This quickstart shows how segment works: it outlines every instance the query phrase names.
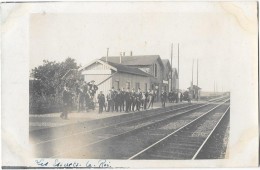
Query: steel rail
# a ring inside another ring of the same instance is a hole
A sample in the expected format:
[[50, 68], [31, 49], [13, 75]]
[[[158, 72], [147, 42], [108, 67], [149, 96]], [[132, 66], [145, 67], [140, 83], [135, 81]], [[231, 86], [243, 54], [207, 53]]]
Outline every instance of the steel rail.
[[189, 125], [193, 123], [199, 119], [203, 117], [217, 108], [221, 106], [225, 103], [231, 99], [228, 99], [226, 100], [220, 104], [216, 106], [210, 110], [198, 117], [187, 124], [179, 128], [166, 136], [154, 143], [146, 148], [142, 150], [136, 154], [132, 156], [129, 158], [127, 159], [130, 160], [131, 160], [136, 157], [148, 150], [158, 144], [165, 140], [179, 131], [183, 129]]
[[[168, 114], [174, 111], [178, 111], [184, 109], [198, 105], [199, 104], [193, 104], [191, 105], [190, 105], [182, 107], [167, 111], [163, 110], [164, 112], [157, 114], [150, 115], [141, 117], [142, 118], [133, 119], [126, 121], [115, 124], [100, 127], [89, 130], [78, 132], [71, 135], [66, 135], [58, 138], [46, 140], [39, 142], [38, 142], [32, 145], [34, 146], [42, 144], [59, 140], [74, 136], [76, 136], [82, 134], [93, 132], [99, 130], [108, 128], [118, 126], [124, 124], [131, 123], [136, 121], [140, 121], [148, 118], [157, 117], [163, 115]], [[226, 98], [224, 97], [220, 97], [220, 98], [209, 100], [207, 104], [201, 106], [206, 106], [210, 104], [210, 102], [212, 102], [221, 99]]]
[[223, 118], [226, 114], [230, 108], [230, 106], [229, 106], [221, 117], [217, 124], [215, 126], [207, 137], [201, 145], [197, 151], [192, 158], [192, 160], [196, 159], [197, 155], [199, 154], [201, 150], [207, 142], [208, 140], [214, 132], [216, 128], [217, 128], [219, 124], [223, 119]]
[[[182, 112], [178, 114], [174, 114], [173, 116], [162, 119], [155, 122], [153, 122], [138, 128], [126, 131], [122, 133], [110, 136], [111, 137], [106, 138], [96, 141], [93, 142], [82, 146], [78, 147], [75, 149], [73, 150], [80, 150], [81, 148], [88, 147], [92, 145], [100, 143], [107, 140], [111, 140], [112, 139], [120, 136], [125, 135], [132, 132], [137, 131], [146, 127], [160, 123], [164, 121], [166, 121], [173, 118], [177, 116], [184, 115], [182, 114], [188, 113], [192, 111], [197, 110], [197, 109], [205, 107], [211, 104], [212, 103], [207, 103], [207, 104], [191, 109], [187, 111]], [[60, 153], [52, 156], [49, 158], [55, 158], [68, 152], [62, 152]], [[225, 101], [224, 103], [229, 100], [230, 99], [226, 100]], [[225, 98], [221, 98], [222, 101]]]

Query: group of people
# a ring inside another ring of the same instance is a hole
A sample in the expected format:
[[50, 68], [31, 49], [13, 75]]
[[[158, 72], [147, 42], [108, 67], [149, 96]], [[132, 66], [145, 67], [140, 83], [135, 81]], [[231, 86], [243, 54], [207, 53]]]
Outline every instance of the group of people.
[[88, 82], [88, 83], [82, 80], [75, 84], [75, 88], [73, 91], [71, 90], [65, 85], [64, 89], [62, 93], [63, 108], [62, 112], [60, 116], [63, 119], [68, 119], [68, 112], [72, 106], [73, 104], [73, 98], [77, 100], [74, 101], [76, 102], [77, 110], [78, 112], [83, 111], [89, 111], [89, 109], [95, 109], [94, 97], [98, 88], [96, 84], [95, 86], [95, 81]]
[[[102, 113], [103, 111], [110, 112], [116, 111], [117, 112], [132, 112], [149, 109], [149, 108], [153, 108], [153, 104], [157, 95], [156, 94], [155, 90], [142, 91], [140, 88], [136, 90], [133, 88], [130, 92], [130, 88], [125, 90], [124, 88], [115, 90], [113, 87], [109, 91], [107, 95], [105, 96], [101, 90], [97, 97], [99, 105], [99, 113]], [[177, 103], [187, 99], [190, 96], [184, 96], [189, 94], [187, 92], [183, 93], [175, 91], [172, 91], [168, 93], [164, 90], [163, 89], [160, 95], [160, 99], [162, 104], [162, 107], [165, 107], [165, 104], [167, 100], [172, 103], [176, 102]]]
[[[106, 96], [104, 94], [102, 90], [97, 96], [97, 100], [99, 107], [98, 113], [102, 113], [103, 111], [110, 112], [133, 112], [147, 109], [152, 108], [155, 100], [157, 96], [157, 91], [149, 89], [148, 91], [142, 91], [139, 87], [136, 91], [134, 88], [131, 91], [128, 87], [126, 90], [124, 88], [115, 90], [114, 87], [111, 88]], [[79, 81], [75, 86], [74, 93], [65, 86], [62, 94], [63, 106], [63, 110], [60, 116], [61, 118], [66, 119], [68, 118], [68, 112], [71, 107], [73, 102], [73, 98], [77, 99], [76, 100], [77, 111], [79, 112], [84, 111], [88, 112], [90, 108], [91, 109], [95, 110], [95, 95], [98, 89], [97, 85], [95, 85], [95, 81], [87, 82], [83, 81]], [[167, 95], [166, 91], [162, 90], [160, 96], [160, 100], [162, 104], [162, 107], [164, 107], [167, 100], [172, 103], [180, 101], [181, 102], [187, 98], [189, 98], [187, 91], [183, 93], [175, 91], [170, 91]]]
[[140, 111], [141, 109], [145, 110], [151, 108], [153, 108], [153, 104], [156, 96], [156, 94], [154, 90], [148, 90], [147, 92], [143, 92], [140, 88], [136, 90], [133, 88], [130, 92], [129, 88], [125, 90], [124, 88], [115, 90], [112, 86], [111, 91], [110, 89], [107, 95], [105, 96], [101, 90], [97, 97], [99, 105], [99, 113], [102, 113], [104, 110], [108, 112], [114, 112], [112, 111], [120, 112], [125, 111], [123, 112]]

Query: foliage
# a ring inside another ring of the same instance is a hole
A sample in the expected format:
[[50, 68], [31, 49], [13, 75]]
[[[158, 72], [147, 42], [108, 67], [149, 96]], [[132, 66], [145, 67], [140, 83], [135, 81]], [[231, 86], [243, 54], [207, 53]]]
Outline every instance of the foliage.
[[69, 72], [69, 70], [76, 69], [76, 71], [79, 67], [74, 59], [68, 57], [65, 61], [61, 62], [50, 61], [44, 60], [42, 65], [39, 66], [32, 69], [30, 76], [34, 79], [30, 81], [29, 87], [30, 89], [30, 113], [35, 111], [44, 112], [43, 110], [54, 108], [55, 111], [60, 107], [61, 103], [61, 93], [63, 90], [64, 84], [68, 86], [73, 87], [75, 82], [79, 79], [78, 75], [65, 76], [65, 74]]

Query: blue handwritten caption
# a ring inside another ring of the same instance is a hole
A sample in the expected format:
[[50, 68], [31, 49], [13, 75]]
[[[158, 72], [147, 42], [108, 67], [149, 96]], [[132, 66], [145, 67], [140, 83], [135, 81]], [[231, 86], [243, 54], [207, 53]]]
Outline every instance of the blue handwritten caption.
[[35, 162], [37, 166], [42, 167], [60, 167], [69, 168], [67, 167], [74, 168], [80, 167], [93, 168], [112, 168], [112, 166], [110, 164], [111, 162], [107, 160], [102, 159], [98, 160], [88, 160], [84, 162], [84, 161], [79, 162], [72, 160], [67, 160], [65, 161], [57, 159], [53, 160], [40, 159], [36, 159]]

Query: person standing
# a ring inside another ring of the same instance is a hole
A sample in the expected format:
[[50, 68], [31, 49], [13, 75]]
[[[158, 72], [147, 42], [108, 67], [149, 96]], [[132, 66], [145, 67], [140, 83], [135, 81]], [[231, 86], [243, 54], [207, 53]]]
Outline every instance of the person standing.
[[68, 119], [68, 113], [70, 110], [70, 108], [72, 104], [72, 95], [71, 93], [65, 85], [63, 92], [62, 93], [63, 109], [63, 110], [60, 116], [62, 119]]
[[111, 109], [113, 113], [113, 109], [112, 96], [112, 90], [109, 90], [109, 93], [107, 95], [107, 102], [108, 104], [107, 108], [107, 112], [110, 112], [110, 108]]
[[163, 89], [161, 95], [161, 101], [163, 109], [165, 107], [166, 97], [167, 99], [167, 94]]
[[122, 90], [120, 92], [120, 112], [123, 111], [125, 111], [124, 106], [125, 108], [125, 91], [123, 87]]
[[146, 92], [144, 92], [144, 98], [145, 96], [144, 101], [144, 110], [148, 109], [147, 108], [148, 98], [149, 94], [146, 90]]
[[153, 108], [153, 101], [154, 95], [153, 97], [153, 93], [149, 88], [148, 93], [148, 103], [149, 101], [147, 109], [148, 108], [149, 110], [150, 107]]
[[115, 100], [116, 94], [114, 88], [115, 87], [112, 87], [111, 92], [111, 98], [112, 98], [111, 103], [111, 107], [112, 113], [115, 109]]
[[184, 93], [180, 92], [180, 102], [182, 102], [183, 98], [183, 94]]
[[120, 103], [119, 105], [120, 101], [119, 90], [117, 92], [115, 89], [114, 94], [114, 99], [115, 107], [115, 111], [118, 112], [119, 111], [119, 107]]
[[97, 98], [98, 98], [99, 108], [99, 112], [97, 113], [102, 113], [103, 111], [103, 109], [105, 105], [105, 97], [102, 91], [100, 91], [100, 93]]
[[136, 100], [137, 98], [136, 102], [137, 106], [136, 104], [137, 111], [140, 111], [140, 109], [142, 101], [142, 93], [140, 88], [139, 88], [136, 94]]
[[127, 112], [131, 111], [131, 92], [129, 91], [129, 87], [125, 93], [125, 95], [126, 107], [125, 112]]
[[[135, 89], [133, 88], [131, 93], [132, 103], [132, 110], [134, 113], [136, 104], [137, 100], [137, 97], [135, 91]], [[131, 109], [130, 108], [130, 110], [131, 110]]]

